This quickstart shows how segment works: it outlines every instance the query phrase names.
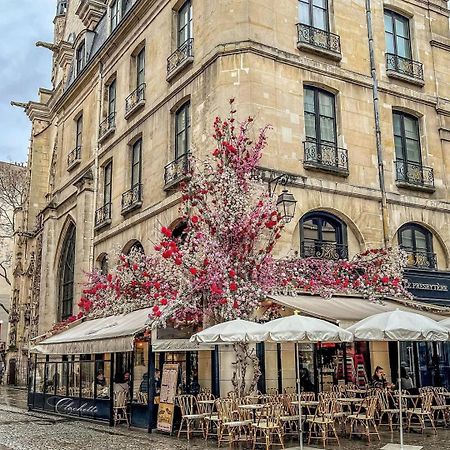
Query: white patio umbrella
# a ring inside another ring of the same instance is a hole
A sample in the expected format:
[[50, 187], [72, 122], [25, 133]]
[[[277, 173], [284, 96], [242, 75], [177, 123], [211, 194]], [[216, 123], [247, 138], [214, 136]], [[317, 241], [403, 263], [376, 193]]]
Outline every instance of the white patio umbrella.
[[446, 318], [448, 319], [445, 319], [439, 322], [439, 324], [445, 327], [450, 329], [450, 318]]
[[446, 341], [449, 337], [449, 330], [435, 321], [427, 317], [420, 314], [404, 311], [397, 309], [397, 310], [376, 314], [366, 318], [347, 328], [354, 336], [354, 340], [369, 341], [396, 341], [398, 350], [399, 393], [399, 411], [400, 447], [389, 445], [383, 448], [390, 448], [388, 449], [400, 448], [400, 450], [418, 448], [413, 446], [405, 446], [403, 440], [402, 407], [402, 390], [400, 374], [400, 368], [401, 364], [400, 355], [400, 342], [405, 341]]
[[[299, 395], [299, 402], [300, 402], [301, 384], [300, 373], [300, 365], [298, 347], [298, 343], [307, 343], [330, 342], [338, 343], [343, 342], [351, 342], [353, 337], [351, 333], [331, 323], [315, 318], [295, 314], [270, 321], [263, 326], [263, 334], [258, 337], [262, 340], [277, 342], [290, 342], [295, 343], [297, 366], [297, 387]], [[299, 441], [300, 449], [303, 449], [303, 432], [301, 402], [299, 404]]]
[[210, 327], [200, 332], [193, 335], [190, 339], [191, 342], [201, 343], [218, 344], [249, 343], [252, 342], [260, 342], [264, 340], [267, 334], [264, 330], [261, 324], [249, 321], [238, 319], [221, 323]]

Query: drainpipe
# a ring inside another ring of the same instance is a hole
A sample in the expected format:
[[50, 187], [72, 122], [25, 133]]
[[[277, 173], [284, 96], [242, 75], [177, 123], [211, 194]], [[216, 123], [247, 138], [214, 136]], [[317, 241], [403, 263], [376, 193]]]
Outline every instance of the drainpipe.
[[[94, 178], [94, 196], [92, 216], [92, 229], [90, 251], [90, 271], [94, 270], [95, 262], [94, 242], [95, 234], [95, 213], [97, 209], [98, 201], [99, 172], [99, 145], [97, 140], [97, 144], [94, 151], [95, 153], [93, 176]], [[100, 61], [99, 66], [98, 80], [97, 95], [97, 110], [98, 124], [100, 124], [101, 118], [101, 111], [103, 91], [103, 65]], [[98, 134], [98, 127], [93, 131]], [[98, 135], [96, 133], [96, 138]]]
[[371, 0], [365, 0], [366, 16], [368, 35], [369, 51], [371, 75], [373, 83], [372, 91], [373, 97], [374, 117], [375, 121], [376, 141], [378, 173], [379, 182], [381, 194], [381, 209], [383, 233], [383, 243], [385, 248], [389, 247], [389, 236], [388, 215], [386, 195], [385, 185], [384, 168], [383, 153], [380, 122], [379, 103], [378, 82], [376, 68], [373, 37], [372, 22]]

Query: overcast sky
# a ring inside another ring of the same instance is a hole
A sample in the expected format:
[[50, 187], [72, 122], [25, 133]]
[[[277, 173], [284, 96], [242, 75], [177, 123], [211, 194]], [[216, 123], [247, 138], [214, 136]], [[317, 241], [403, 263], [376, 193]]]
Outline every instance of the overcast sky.
[[1, 11], [0, 18], [0, 160], [9, 161], [26, 161], [30, 129], [30, 122], [22, 109], [9, 106], [11, 100], [26, 102], [30, 100], [37, 100], [37, 92], [40, 87], [51, 88], [50, 80], [51, 72], [51, 52], [43, 48], [38, 48], [34, 45], [38, 40], [47, 41], [53, 41], [53, 20], [56, 10], [57, 0], [24, 0], [18, 1], [0, 0]]

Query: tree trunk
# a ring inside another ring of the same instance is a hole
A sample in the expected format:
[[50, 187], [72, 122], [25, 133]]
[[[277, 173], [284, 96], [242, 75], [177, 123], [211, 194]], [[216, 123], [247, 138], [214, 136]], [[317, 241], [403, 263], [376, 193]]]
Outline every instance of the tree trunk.
[[[254, 349], [250, 349], [249, 344], [245, 343], [237, 343], [232, 346], [235, 352], [236, 361], [233, 363], [234, 369], [232, 380], [234, 391], [238, 397], [243, 397], [255, 392], [256, 390], [257, 383], [261, 375], [259, 364], [259, 360]], [[246, 375], [249, 368], [253, 368], [253, 377], [247, 387]]]

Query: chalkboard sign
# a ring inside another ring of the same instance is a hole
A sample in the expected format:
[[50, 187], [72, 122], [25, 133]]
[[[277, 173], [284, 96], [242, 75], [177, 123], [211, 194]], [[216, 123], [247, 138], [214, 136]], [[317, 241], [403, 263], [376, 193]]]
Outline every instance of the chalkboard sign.
[[171, 433], [173, 428], [173, 423], [175, 404], [175, 399], [177, 391], [177, 387], [179, 368], [179, 364], [164, 364], [162, 373], [160, 395], [160, 401], [158, 411], [157, 429], [160, 431]]

